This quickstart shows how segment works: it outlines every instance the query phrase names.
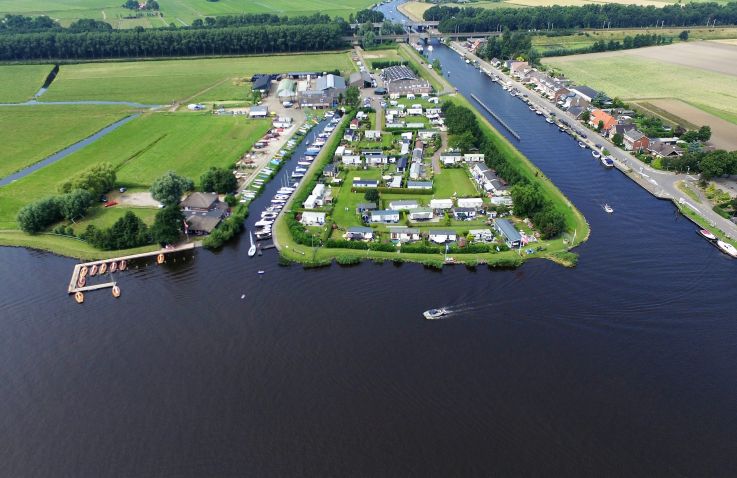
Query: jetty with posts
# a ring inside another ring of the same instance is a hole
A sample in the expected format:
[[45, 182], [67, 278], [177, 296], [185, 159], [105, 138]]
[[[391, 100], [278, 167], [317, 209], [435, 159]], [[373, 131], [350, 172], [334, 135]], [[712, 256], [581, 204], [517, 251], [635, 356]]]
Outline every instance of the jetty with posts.
[[194, 249], [194, 243], [189, 243], [173, 248], [165, 248], [160, 250], [114, 258], [93, 261], [85, 263], [76, 264], [73, 271], [68, 287], [68, 293], [71, 294], [114, 287], [117, 283], [113, 281], [79, 287], [79, 282], [80, 274], [83, 268], [91, 269], [95, 265], [99, 267], [103, 264], [107, 264], [115, 262], [128, 261], [150, 257], [155, 257], [161, 255], [165, 256], [168, 254]]

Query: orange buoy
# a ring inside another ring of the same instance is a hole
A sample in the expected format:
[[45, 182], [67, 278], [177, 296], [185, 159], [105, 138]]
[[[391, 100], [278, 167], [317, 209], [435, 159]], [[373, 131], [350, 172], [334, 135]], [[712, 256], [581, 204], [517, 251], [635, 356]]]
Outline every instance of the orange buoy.
[[88, 272], [88, 268], [87, 266], [83, 266], [80, 270], [80, 276], [82, 277], [86, 277]]
[[117, 271], [118, 264], [116, 263], [118, 262], [112, 261], [110, 265], [110, 272], [113, 273]]
[[78, 291], [78, 292], [75, 293], [75, 298], [76, 302], [80, 304], [84, 302], [84, 295], [83, 293]]
[[104, 274], [107, 270], [107, 264], [103, 262], [102, 264], [101, 262], [99, 269], [99, 273], [100, 275]]
[[121, 293], [120, 289], [116, 284], [112, 289], [112, 293], [113, 297], [117, 298], [120, 297]]
[[78, 280], [78, 287], [84, 287], [86, 283], [86, 278], [84, 277], [79, 277]]
[[160, 264], [164, 263], [165, 257], [163, 253], [159, 253], [157, 257], [157, 263]]
[[122, 271], [126, 270], [127, 266], [127, 261], [125, 260], [121, 260], [120, 262], [119, 269]]

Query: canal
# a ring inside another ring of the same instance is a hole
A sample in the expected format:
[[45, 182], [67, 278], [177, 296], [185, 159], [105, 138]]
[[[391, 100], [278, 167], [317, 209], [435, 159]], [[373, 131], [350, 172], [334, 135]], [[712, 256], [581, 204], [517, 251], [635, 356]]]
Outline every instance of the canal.
[[[90, 294], [81, 307], [63, 292], [74, 261], [27, 249], [0, 248], [0, 476], [200, 476], [204, 475], [319, 476], [597, 475], [737, 475], [735, 435], [737, 388], [733, 373], [737, 364], [737, 290], [733, 285], [737, 264], [698, 237], [694, 225], [678, 215], [670, 202], [658, 201], [617, 171], [605, 170], [586, 151], [444, 47], [437, 45], [433, 53], [462, 95], [476, 94], [522, 137], [512, 140], [589, 219], [591, 239], [578, 249], [579, 266], [570, 270], [539, 259], [510, 272], [449, 267], [438, 273], [415, 265], [373, 264], [310, 270], [278, 266], [274, 250], [250, 260], [247, 235], [217, 252], [197, 251], [195, 260], [139, 267], [117, 277], [124, 296], [116, 302], [109, 294]], [[461, 311], [444, 320], [425, 322], [420, 312], [437, 305], [453, 305]], [[280, 183], [277, 178], [251, 208], [256, 211]], [[605, 201], [615, 206], [615, 215], [605, 215], [600, 206]]]

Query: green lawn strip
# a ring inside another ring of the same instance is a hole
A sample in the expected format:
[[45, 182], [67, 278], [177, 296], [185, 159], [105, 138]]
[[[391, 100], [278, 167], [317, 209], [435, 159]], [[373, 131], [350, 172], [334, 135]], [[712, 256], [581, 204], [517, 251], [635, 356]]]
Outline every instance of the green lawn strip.
[[169, 170], [191, 178], [197, 183], [201, 175], [212, 166], [225, 167], [234, 162], [270, 127], [270, 122], [262, 120], [253, 121], [231, 116], [218, 117], [207, 114], [156, 113], [147, 115], [130, 122], [96, 142], [71, 155], [32, 174], [0, 189], [0, 229], [17, 229], [15, 218], [19, 209], [26, 204], [49, 195], [55, 195], [59, 184], [101, 161], [109, 162], [118, 168], [118, 184], [123, 185], [146, 187], [158, 176]]
[[0, 103], [17, 103], [26, 101], [32, 98], [35, 93], [42, 87], [46, 79], [53, 67], [52, 65], [4, 65], [0, 67]]
[[128, 207], [124, 206], [105, 207], [101, 204], [90, 209], [85, 217], [72, 223], [64, 223], [72, 226], [76, 235], [81, 234], [90, 224], [94, 224], [97, 228], [102, 229], [111, 227], [116, 221], [124, 216], [129, 211], [133, 212], [149, 226], [153, 224], [155, 216], [158, 210], [157, 208]]
[[61, 255], [86, 260], [103, 259], [159, 250], [159, 245], [150, 245], [132, 249], [112, 251], [101, 251], [83, 241], [73, 237], [56, 235], [50, 233], [35, 235], [26, 234], [20, 231], [16, 231], [0, 230], [0, 246], [10, 246], [25, 247], [52, 252]]
[[[60, 66], [60, 73], [44, 97], [44, 101], [94, 100], [129, 101], [151, 104], [168, 104], [192, 97], [202, 92], [202, 97], [214, 100], [243, 99], [241, 88], [234, 84], [248, 80], [256, 73], [283, 73], [291, 71], [314, 71], [319, 72], [337, 69], [346, 74], [355, 70], [355, 66], [346, 52], [322, 52], [298, 54], [278, 54], [266, 56], [233, 57], [193, 59], [87, 63]], [[247, 89], [250, 84], [244, 83], [242, 89]], [[215, 85], [214, 90], [203, 91]], [[212, 96], [224, 96], [219, 99]]]
[[91, 135], [133, 112], [129, 107], [113, 105], [37, 105], [30, 107], [0, 107], [0, 129], [3, 133], [3, 146], [0, 150], [0, 178], [34, 164], [59, 151]]
[[434, 189], [436, 198], [446, 199], [452, 197], [454, 193], [457, 193], [457, 197], [479, 197], [480, 195], [470, 178], [469, 174], [465, 168], [449, 168], [442, 169], [440, 173], [433, 176]]
[[690, 198], [698, 203], [701, 203], [701, 200], [694, 190], [693, 192], [693, 190], [684, 182], [686, 181], [681, 181], [677, 183], [677, 188], [686, 194], [690, 197]]

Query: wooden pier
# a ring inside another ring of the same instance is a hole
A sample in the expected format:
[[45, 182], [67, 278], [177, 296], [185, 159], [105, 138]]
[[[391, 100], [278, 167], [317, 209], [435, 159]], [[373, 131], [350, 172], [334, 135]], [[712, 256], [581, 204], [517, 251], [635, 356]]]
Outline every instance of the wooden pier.
[[157, 256], [161, 254], [167, 255], [168, 254], [194, 249], [194, 243], [188, 243], [178, 247], [158, 250], [150, 252], [131, 255], [82, 263], [75, 265], [68, 287], [68, 293], [71, 294], [78, 292], [83, 292], [107, 288], [111, 288], [116, 285], [115, 281], [91, 285], [87, 285], [83, 287], [78, 287], [79, 276], [82, 268], [86, 267], [89, 269], [95, 265], [99, 266], [104, 263], [120, 262], [124, 260], [127, 261], [144, 258]]

